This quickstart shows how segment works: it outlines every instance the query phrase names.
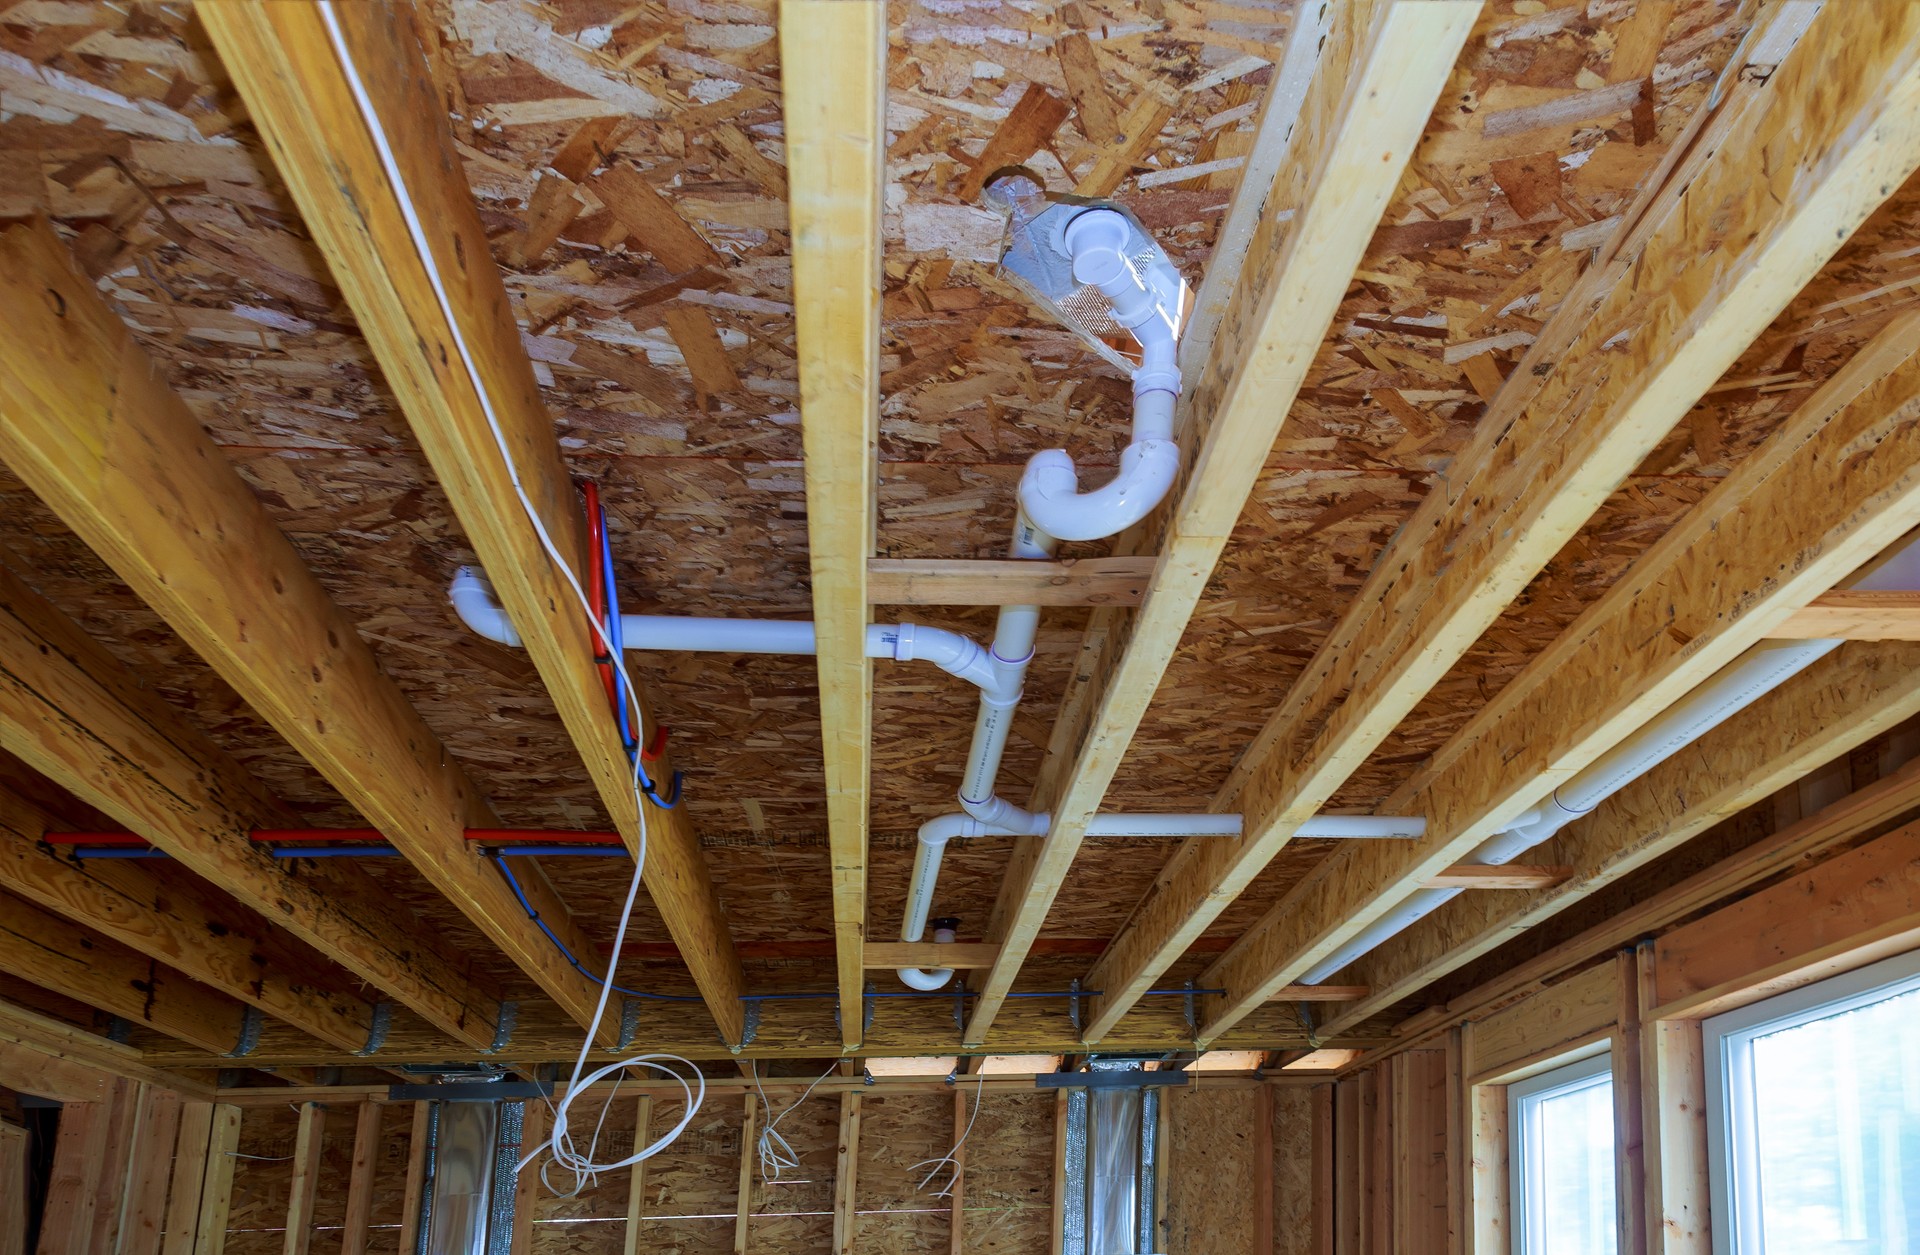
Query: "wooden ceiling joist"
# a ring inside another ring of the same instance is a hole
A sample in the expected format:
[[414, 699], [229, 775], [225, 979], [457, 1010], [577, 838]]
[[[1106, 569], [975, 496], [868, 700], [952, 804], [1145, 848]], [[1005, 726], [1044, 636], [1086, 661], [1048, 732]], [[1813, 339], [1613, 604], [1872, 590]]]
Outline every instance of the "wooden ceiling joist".
[[1672, 528], [1601, 598], [1382, 805], [1392, 814], [1416, 807], [1427, 816], [1427, 836], [1391, 850], [1346, 847], [1311, 874], [1210, 970], [1228, 992], [1205, 1023], [1228, 1022], [1234, 1011], [1253, 1005], [1253, 985], [1286, 983], [1391, 908], [1439, 866], [1457, 861], [1563, 782], [1768, 635], [1776, 624], [1898, 540], [1920, 515], [1920, 314], [1905, 314], [1889, 325]]
[[880, 379], [882, 195], [886, 141], [886, 7], [835, 0], [785, 0], [778, 13], [782, 65], [805, 68], [783, 80], [783, 112], [790, 193], [789, 212], [813, 614], [815, 625], [838, 991], [843, 1046], [860, 1043], [871, 770], [872, 666], [865, 649], [870, 600], [868, 567], [875, 545]]
[[[165, 1089], [197, 1101], [212, 1101], [212, 1085], [145, 1062], [140, 1050], [0, 1000], [0, 1085], [25, 1093], [45, 1095], [75, 1102], [96, 1101], [102, 1094], [96, 1087], [108, 1077], [119, 1077]], [[71, 1095], [52, 1092], [35, 1084], [36, 1078], [55, 1082], [71, 1088]], [[226, 1066], [217, 1055], [213, 1067]]]
[[1048, 837], [1023, 839], [1015, 849], [996, 914], [995, 937], [1004, 947], [963, 1034], [968, 1044], [981, 1044], [1007, 995], [1173, 654], [1379, 221], [1481, 7], [1479, 0], [1380, 0], [1338, 6], [1323, 39], [1317, 27], [1302, 27], [1316, 54], [1305, 89], [1263, 116], [1261, 127], [1293, 131], [1286, 155], [1269, 187], [1242, 185], [1236, 197], [1254, 197], [1264, 210], [1199, 382], [1182, 399], [1181, 438], [1188, 452], [1157, 547], [1153, 574], [1140, 609], [1123, 621], [1097, 610], [1075, 669], [1088, 677], [1062, 709], [1047, 754], [1055, 769], [1042, 804], [1054, 816]]
[[[566, 964], [463, 832], [468, 826], [498, 826], [488, 806], [234, 469], [44, 225], [0, 231], [0, 304], [7, 332], [0, 357], [0, 458], [445, 896], [535, 982], [586, 1020], [594, 989]], [[202, 769], [211, 744], [153, 705], [130, 676], [110, 687], [65, 653], [24, 656], [18, 666], [62, 669], [67, 690], [42, 690], [30, 681], [10, 689], [5, 709], [35, 723], [34, 744], [19, 753], [35, 767], [447, 1031], [483, 1045], [492, 1041], [499, 1000], [459, 975], [466, 967], [422, 944], [365, 877], [291, 877], [245, 837], [252, 828], [295, 825], [295, 817], [264, 801], [236, 763], [223, 774]], [[576, 945], [587, 946], [540, 876], [521, 878], [549, 926]], [[20, 622], [21, 602], [4, 637], [42, 630], [53, 640], [77, 636], [71, 625]], [[291, 916], [278, 905], [291, 893], [305, 905]], [[159, 777], [148, 755], [176, 774]], [[134, 749], [110, 750], [112, 734]], [[27, 715], [28, 703], [52, 713]]]
[[[1573, 871], [1565, 883], [1520, 899], [1464, 894], [1351, 966], [1344, 975], [1377, 991], [1328, 1018], [1321, 1031], [1341, 1033], [1628, 875], [1806, 774], [1920, 713], [1920, 644], [1860, 642], [1841, 648], [1634, 782], [1540, 847], [1535, 856], [1561, 861]], [[1920, 774], [1915, 774], [1892, 801], [1873, 808], [1865, 823], [1920, 804]]]
[[21, 900], [0, 894], [0, 970], [129, 1022], [143, 1025], [186, 1044], [217, 1053], [234, 1053], [245, 1048], [246, 1006], [195, 982], [126, 947]]
[[[1472, 644], [1528, 582], [1920, 160], [1920, 9], [1827, 7], [1781, 66], [1698, 133], [1684, 182], [1654, 192], [1647, 217], [1622, 226], [1635, 243], [1583, 277], [1478, 424], [1473, 441], [1422, 503], [1242, 761], [1215, 806], [1246, 814], [1245, 836], [1237, 841], [1189, 844], [1094, 970], [1089, 983], [1102, 990], [1088, 1033], [1096, 1041], [1246, 886]], [[1329, 935], [1280, 927], [1249, 938], [1215, 968], [1244, 980], [1207, 1009], [1210, 1024], [1247, 1005], [1253, 987], [1282, 985], [1312, 963], [1297, 961], [1309, 946], [1326, 953]], [[1396, 883], [1347, 875], [1378, 856], [1337, 852], [1318, 884], [1338, 883], [1342, 938], [1371, 922], [1376, 894], [1396, 895]], [[1498, 824], [1526, 808], [1517, 801], [1487, 822]]]
[[994, 606], [1024, 604], [1047, 606], [1137, 606], [1143, 598], [1155, 564], [1151, 557], [1108, 557], [1045, 561], [1005, 559], [872, 559], [868, 564], [868, 596], [874, 605]]
[[[595, 641], [574, 587], [586, 537], [579, 498], [564, 464], [470, 190], [408, 5], [333, 4], [303, 0], [273, 5], [212, 5], [200, 14], [471, 542], [522, 639], [614, 824], [636, 854], [642, 849], [641, 817], [630, 766], [594, 665]], [[687, 811], [645, 805], [644, 876], [647, 890], [725, 1038], [738, 1042], [743, 1026], [744, 978]], [[564, 1000], [590, 1015], [594, 988], [565, 965], [515, 906], [513, 958], [565, 987]], [[445, 869], [476, 862], [455, 837], [434, 855]], [[562, 573], [541, 542], [542, 528], [572, 573]], [[596, 952], [575, 938], [568, 946], [584, 962]], [[553, 963], [532, 968], [529, 944]], [[664, 758], [651, 771], [670, 780]]]
[[1821, 595], [1769, 632], [1775, 639], [1920, 640], [1920, 592], [1890, 592], [1838, 590]]
[[375, 1011], [362, 997], [342, 989], [348, 978], [330, 980], [317, 956], [302, 951], [257, 913], [244, 910], [202, 882], [186, 875], [158, 876], [134, 860], [71, 860], [42, 839], [54, 826], [39, 809], [0, 786], [0, 887], [100, 936], [160, 963], [309, 1035], [350, 1052], [366, 1047]]

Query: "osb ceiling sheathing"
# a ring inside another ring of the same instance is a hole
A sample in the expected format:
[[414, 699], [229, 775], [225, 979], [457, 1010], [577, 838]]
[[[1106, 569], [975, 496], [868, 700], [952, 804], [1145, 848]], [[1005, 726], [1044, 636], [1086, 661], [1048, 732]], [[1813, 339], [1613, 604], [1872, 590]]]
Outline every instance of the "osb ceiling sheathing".
[[[432, 68], [572, 469], [607, 497], [626, 608], [674, 614], [806, 616], [809, 605], [774, 1], [429, 0]], [[48, 214], [415, 703], [513, 825], [599, 827], [606, 819], [525, 656], [474, 638], [446, 606], [445, 583], [472, 554], [188, 4], [22, 0], [0, 11], [0, 217]], [[1702, 103], [1752, 16], [1735, 0], [1680, 0], [1660, 32], [1627, 0], [1492, 0], [1451, 81], [1108, 800], [1113, 809], [1202, 809], [1404, 520], [1466, 440], [1490, 396]], [[1193, 283], [1204, 270], [1295, 6], [1287, 0], [891, 0], [879, 552], [888, 557], [989, 557], [1002, 553], [1022, 463], [1036, 449], [1065, 444], [1095, 477], [1113, 464], [1129, 420], [1127, 383], [994, 276], [999, 223], [964, 187], [977, 158], [1025, 96], [1052, 125], [1024, 160], [1055, 188], [1112, 192], [1141, 216]], [[1595, 517], [1337, 797], [1338, 809], [1371, 809], [1913, 293], [1909, 278], [1920, 200], [1904, 193], [1888, 205]], [[687, 771], [689, 804], [740, 942], [819, 942], [831, 937], [814, 668], [810, 659], [638, 656]], [[320, 827], [359, 818], [16, 481], [0, 473], [0, 558], [73, 615]], [[918, 822], [949, 808], [975, 700], [966, 686], [919, 667], [876, 674], [871, 921], [878, 936], [897, 918]], [[1090, 842], [1047, 926], [1052, 938], [1101, 938], [1148, 885], [1170, 844]], [[1034, 778], [1085, 612], [1048, 612], [1001, 790], [1020, 801]], [[983, 927], [1007, 850], [990, 840], [951, 850], [940, 907]], [[1325, 851], [1297, 842], [1213, 927], [1214, 939], [1235, 936]], [[551, 874], [574, 910], [610, 932], [620, 878], [556, 859]], [[669, 200], [699, 241], [649, 239], [621, 203], [636, 177]], [[468, 935], [404, 867], [375, 868], [432, 926]], [[826, 979], [830, 961], [749, 959], [750, 979], [790, 987]], [[984, 635], [989, 611], [879, 609], [877, 618], [914, 617]], [[1083, 958], [1035, 959], [1034, 980], [1078, 975]], [[656, 119], [629, 116], [636, 91], [665, 104]], [[642, 944], [666, 940], [650, 912], [635, 927]], [[678, 964], [655, 957], [657, 980], [672, 985]]]

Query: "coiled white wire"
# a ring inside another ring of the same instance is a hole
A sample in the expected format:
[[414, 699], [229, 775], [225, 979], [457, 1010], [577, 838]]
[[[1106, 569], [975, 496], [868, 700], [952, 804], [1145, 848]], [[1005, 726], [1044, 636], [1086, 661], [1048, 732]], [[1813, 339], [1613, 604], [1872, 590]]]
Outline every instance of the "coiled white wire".
[[955, 1158], [969, 1137], [980, 1110], [986, 1076], [983, 1070], [979, 1075], [971, 1114], [961, 1137], [945, 1155], [935, 1159], [924, 1160], [909, 1166], [909, 1172], [923, 1166], [932, 1165], [931, 1169], [915, 1189], [923, 1192], [944, 1167], [951, 1167], [952, 1171], [944, 1188], [934, 1193], [934, 1198], [950, 1198], [959, 1177], [961, 1166]]
[[[835, 1061], [805, 1089], [796, 1101], [768, 1120], [757, 1138], [757, 1149], [763, 1181], [769, 1184], [779, 1183], [785, 1171], [799, 1168], [799, 1160], [786, 1139], [776, 1130], [779, 1122], [803, 1104], [817, 1086], [831, 1074], [839, 1064]], [[752, 1063], [752, 1076], [763, 1105], [771, 1112], [771, 1103], [762, 1084], [757, 1060]]]
[[[629, 1167], [657, 1154], [679, 1136], [691, 1122], [705, 1096], [705, 1080], [694, 1063], [669, 1053], [644, 1054], [613, 1062], [583, 1075], [588, 1055], [601, 1025], [645, 866], [647, 843], [647, 804], [641, 789], [641, 762], [635, 754], [630, 782], [638, 819], [635, 864], [606, 976], [566, 1092], [553, 1107], [553, 1135], [516, 1164], [516, 1174], [543, 1151], [551, 1151], [552, 1161], [575, 1174], [574, 1193], [596, 1179], [598, 1173]], [[597, 618], [569, 562], [563, 557], [527, 493], [475, 359], [462, 332], [410, 192], [340, 28], [334, 0], [319, 0], [318, 8], [333, 49], [379, 157], [465, 371], [469, 377], [516, 496], [545, 553], [567, 583], [638, 706], [638, 691], [604, 625]], [[631, 1068], [663, 1073], [680, 1082], [687, 1101], [685, 1115], [669, 1132], [627, 1158], [607, 1164], [594, 1161], [600, 1130], [614, 1097], [611, 1092], [585, 1153], [578, 1150], [571, 1136], [569, 1113], [573, 1101], [596, 1081]], [[669, 1064], [683, 1064], [696, 1080], [697, 1088]], [[552, 1188], [543, 1165], [541, 1178]]]

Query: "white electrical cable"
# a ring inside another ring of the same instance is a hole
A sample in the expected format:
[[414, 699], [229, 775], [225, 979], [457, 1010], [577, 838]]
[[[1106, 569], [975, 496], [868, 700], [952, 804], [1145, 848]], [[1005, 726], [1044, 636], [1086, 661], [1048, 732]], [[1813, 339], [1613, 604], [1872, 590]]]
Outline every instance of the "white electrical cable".
[[[692, 1121], [705, 1095], [704, 1077], [694, 1063], [669, 1053], [644, 1054], [610, 1063], [582, 1076], [587, 1058], [601, 1026], [644, 870], [647, 848], [647, 802], [641, 790], [641, 761], [634, 755], [630, 780], [638, 822], [634, 870], [599, 997], [565, 1094], [553, 1108], [553, 1131], [546, 1144], [533, 1150], [516, 1165], [516, 1175], [544, 1150], [557, 1163], [576, 1174], [575, 1193], [600, 1173], [633, 1166], [670, 1145]], [[562, 575], [622, 679], [638, 712], [638, 690], [571, 567], [554, 542], [526, 490], [475, 359], [463, 335], [410, 191], [339, 26], [334, 0], [319, 0], [318, 8], [333, 49], [379, 157], [465, 371], [469, 377], [516, 496], [549, 560]], [[633, 1155], [613, 1163], [595, 1163], [599, 1126], [584, 1155], [574, 1146], [569, 1129], [569, 1110], [573, 1100], [602, 1078], [631, 1068], [642, 1068], [677, 1079], [686, 1095], [686, 1113], [670, 1131]], [[684, 1064], [697, 1082], [697, 1089], [667, 1063]]]
[[[757, 1140], [757, 1150], [760, 1163], [762, 1180], [768, 1184], [778, 1184], [784, 1172], [799, 1168], [799, 1160], [784, 1136], [776, 1132], [779, 1122], [803, 1104], [817, 1086], [833, 1073], [838, 1064], [837, 1059], [802, 1092], [798, 1100], [771, 1118], [762, 1129]], [[754, 1083], [764, 1107], [770, 1112], [772, 1105], [761, 1082], [757, 1060], [751, 1063]]]
[[982, 1101], [986, 1075], [983, 1070], [979, 1075], [973, 1107], [967, 1124], [960, 1138], [946, 1154], [936, 1159], [924, 1160], [909, 1166], [908, 1172], [929, 1164], [933, 1165], [929, 1172], [916, 1189], [923, 1192], [944, 1167], [950, 1166], [953, 1172], [944, 1188], [934, 1194], [934, 1198], [949, 1198], [959, 1178], [961, 1166], [955, 1158], [965, 1143], [977, 1119]]

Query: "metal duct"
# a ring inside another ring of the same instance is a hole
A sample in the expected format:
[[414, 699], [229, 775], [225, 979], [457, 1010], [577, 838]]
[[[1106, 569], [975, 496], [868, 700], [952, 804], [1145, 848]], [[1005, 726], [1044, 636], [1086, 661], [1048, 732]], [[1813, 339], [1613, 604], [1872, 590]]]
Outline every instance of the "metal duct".
[[429, 1255], [488, 1255], [488, 1221], [494, 1185], [500, 1110], [499, 1103], [482, 1101], [451, 1101], [438, 1103], [438, 1129], [434, 1152], [435, 1168], [431, 1192]]
[[1140, 1230], [1140, 1203], [1142, 1092], [1139, 1088], [1099, 1089], [1089, 1091], [1087, 1255], [1137, 1255]]

